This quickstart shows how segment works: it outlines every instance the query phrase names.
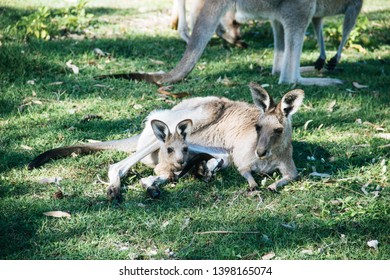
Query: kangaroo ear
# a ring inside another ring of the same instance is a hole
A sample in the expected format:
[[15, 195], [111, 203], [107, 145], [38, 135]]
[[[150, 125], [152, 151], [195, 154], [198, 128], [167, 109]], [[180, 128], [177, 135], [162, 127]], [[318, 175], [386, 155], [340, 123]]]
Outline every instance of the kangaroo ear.
[[163, 122], [159, 120], [152, 120], [151, 123], [152, 128], [155, 135], [157, 139], [163, 142], [166, 142], [171, 135], [168, 126]]
[[184, 140], [185, 140], [187, 136], [191, 133], [192, 129], [193, 123], [191, 119], [185, 119], [177, 124], [176, 128], [176, 132], [177, 134], [182, 136]]
[[252, 82], [249, 85], [252, 96], [253, 101], [256, 106], [261, 110], [265, 112], [274, 107], [276, 105], [275, 104], [272, 98], [265, 89], [256, 83]]
[[292, 115], [296, 112], [297, 112], [303, 102], [304, 96], [304, 91], [300, 89], [295, 89], [285, 94], [280, 102], [280, 108], [283, 114], [287, 117], [291, 116]]

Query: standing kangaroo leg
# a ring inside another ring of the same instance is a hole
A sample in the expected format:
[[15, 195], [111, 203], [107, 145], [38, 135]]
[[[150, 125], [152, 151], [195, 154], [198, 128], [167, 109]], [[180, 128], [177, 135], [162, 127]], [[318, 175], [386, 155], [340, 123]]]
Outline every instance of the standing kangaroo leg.
[[348, 6], [347, 11], [346, 9], [345, 16], [343, 26], [342, 40], [341, 41], [337, 51], [336, 55], [329, 60], [326, 66], [327, 70], [334, 70], [338, 62], [340, 61], [342, 52], [349, 35], [356, 23], [357, 17], [360, 11], [362, 6], [362, 2], [358, 3], [356, 4], [358, 5], [352, 6]]
[[229, 4], [222, 0], [214, 0], [212, 1], [205, 1], [204, 5], [201, 10], [197, 19], [185, 52], [182, 59], [176, 67], [168, 73], [164, 74], [155, 75], [156, 82], [160, 84], [165, 83], [172, 83], [177, 82], [185, 78], [189, 72], [191, 72], [197, 62], [202, 54], [207, 44], [216, 30], [217, 27], [220, 21], [221, 16], [225, 13]]
[[178, 29], [179, 14], [178, 11], [178, 1], [180, 0], [174, 0], [174, 2], [171, 13], [171, 29], [176, 30]]
[[[296, 24], [296, 22], [291, 22], [286, 20], [283, 24], [284, 32], [284, 45], [283, 64], [280, 75], [279, 83], [297, 83], [300, 78], [300, 58], [302, 50], [304, 35], [305, 29], [306, 31], [307, 24]], [[300, 19], [303, 21], [305, 19]]]
[[273, 31], [274, 41], [274, 60], [272, 70], [272, 75], [275, 75], [280, 73], [282, 68], [283, 62], [283, 56], [285, 47], [284, 44], [284, 30], [282, 25], [279, 21], [275, 20], [272, 20], [271, 23]]
[[283, 58], [283, 67], [280, 74], [279, 83], [298, 83], [304, 85], [312, 85], [325, 86], [341, 84], [343, 83], [340, 79], [326, 78], [305, 78], [301, 77], [300, 72], [300, 58], [302, 51], [304, 36], [309, 20], [309, 18], [306, 25], [302, 24], [298, 25], [297, 26], [295, 21], [285, 21], [283, 24], [285, 35], [285, 50]]
[[175, 0], [176, 3], [177, 1], [178, 13], [178, 17], [179, 15], [178, 22], [178, 30], [181, 38], [188, 44], [190, 36], [189, 33], [189, 31], [186, 19], [185, 2], [185, 0]]
[[323, 36], [323, 18], [314, 18], [313, 17], [312, 22], [318, 43], [320, 47], [320, 55], [314, 64], [315, 69], [320, 70], [324, 67], [326, 60], [326, 55], [325, 44]]

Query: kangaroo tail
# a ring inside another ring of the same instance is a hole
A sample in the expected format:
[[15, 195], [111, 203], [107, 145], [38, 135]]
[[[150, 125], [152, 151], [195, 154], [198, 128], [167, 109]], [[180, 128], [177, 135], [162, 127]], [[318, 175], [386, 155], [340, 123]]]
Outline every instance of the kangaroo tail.
[[52, 149], [44, 152], [39, 155], [29, 163], [28, 168], [30, 170], [38, 167], [53, 159], [56, 159], [70, 156], [73, 154], [78, 154], [78, 155], [94, 153], [95, 152], [105, 150], [112, 150], [128, 152], [135, 152], [138, 140], [140, 135], [136, 135], [126, 139], [108, 141], [102, 142], [90, 143], [82, 145], [63, 147]]
[[158, 84], [159, 79], [161, 78], [161, 74], [157, 73], [156, 74], [142, 73], [120, 73], [118, 74], [111, 74], [96, 76], [93, 78], [100, 80], [109, 78], [114, 79], [123, 79], [130, 80], [147, 81], [145, 82], [151, 83]]

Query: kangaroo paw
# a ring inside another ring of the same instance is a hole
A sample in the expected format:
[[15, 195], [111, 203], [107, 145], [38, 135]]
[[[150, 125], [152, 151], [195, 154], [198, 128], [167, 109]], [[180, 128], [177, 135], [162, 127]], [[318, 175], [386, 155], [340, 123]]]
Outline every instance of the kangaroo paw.
[[203, 174], [203, 179], [205, 182], [209, 182], [210, 181], [214, 178], [216, 173], [222, 168], [224, 161], [223, 159], [219, 159], [213, 158], [209, 160], [208, 160], [206, 164], [204, 165]]
[[274, 183], [270, 185], [266, 188], [269, 190], [275, 192], [277, 191], [277, 185], [278, 184]]
[[108, 187], [107, 192], [107, 196], [112, 199], [117, 199], [119, 200], [121, 196], [120, 187], [120, 183], [119, 185], [115, 184], [112, 184]]
[[147, 187], [146, 190], [150, 197], [154, 199], [159, 199], [161, 194], [161, 193], [160, 189], [156, 186], [149, 186], [151, 187]]
[[143, 178], [140, 180], [141, 184], [146, 190], [150, 197], [155, 199], [160, 197], [161, 193], [159, 186], [169, 181], [169, 179], [158, 176], [150, 176], [146, 178]]
[[249, 47], [249, 45], [245, 42], [242, 40], [238, 40], [235, 42], [235, 46], [239, 48], [245, 49]]

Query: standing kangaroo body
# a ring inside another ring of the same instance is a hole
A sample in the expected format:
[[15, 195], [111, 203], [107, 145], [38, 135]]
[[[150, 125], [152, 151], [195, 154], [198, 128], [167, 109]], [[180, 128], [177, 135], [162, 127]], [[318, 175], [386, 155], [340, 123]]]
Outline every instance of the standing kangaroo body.
[[336, 55], [330, 59], [326, 65], [327, 70], [334, 70], [336, 66], [339, 61], [340, 61], [343, 48], [348, 39], [349, 35], [356, 23], [357, 18], [362, 8], [363, 0], [341, 0], [337, 1], [333, 0], [327, 0], [329, 1], [322, 0], [324, 1], [318, 1], [316, 11], [317, 9], [316, 16], [312, 20], [313, 27], [316, 34], [317, 40], [320, 47], [320, 55], [315, 64], [315, 68], [319, 70], [322, 69], [325, 64], [326, 60], [326, 55], [324, 39], [323, 34], [323, 17], [331, 16], [339, 14], [345, 14], [343, 26], [342, 38], [337, 51]]
[[244, 22], [249, 19], [267, 18], [271, 20], [274, 36], [274, 60], [272, 70], [272, 74], [280, 74], [279, 79], [279, 83], [287, 83], [291, 84], [296, 83], [307, 85], [317, 85], [324, 86], [342, 84], [342, 80], [327, 78], [305, 78], [300, 76], [300, 60], [305, 32], [312, 19], [325, 16], [323, 7], [332, 7], [337, 4], [338, 0], [205, 0], [196, 21], [190, 38], [182, 58], [175, 68], [169, 72], [163, 74], [159, 73], [141, 74], [137, 73], [110, 75], [103, 75], [96, 78], [105, 78], [114, 77], [132, 79], [141, 79], [158, 84], [178, 82], [185, 78], [193, 69], [226, 12], [232, 9], [236, 10], [235, 17], [238, 22]]

